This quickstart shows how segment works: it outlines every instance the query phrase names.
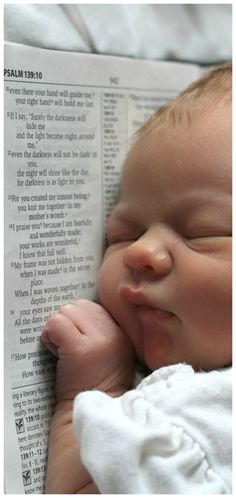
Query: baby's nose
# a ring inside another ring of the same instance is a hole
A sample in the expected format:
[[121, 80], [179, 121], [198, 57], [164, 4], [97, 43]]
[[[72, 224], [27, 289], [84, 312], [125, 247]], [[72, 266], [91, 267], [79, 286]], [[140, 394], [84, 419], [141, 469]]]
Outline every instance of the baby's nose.
[[165, 244], [158, 239], [154, 234], [145, 233], [144, 235], [127, 247], [124, 256], [124, 264], [132, 269], [136, 271], [142, 272], [146, 271], [151, 270], [159, 275], [167, 275], [170, 271], [172, 267], [172, 258]]

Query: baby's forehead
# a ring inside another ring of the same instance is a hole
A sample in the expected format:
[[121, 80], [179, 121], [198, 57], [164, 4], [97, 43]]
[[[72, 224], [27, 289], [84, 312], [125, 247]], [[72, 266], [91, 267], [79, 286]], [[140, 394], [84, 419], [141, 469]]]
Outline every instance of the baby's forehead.
[[180, 145], [179, 149], [181, 152], [181, 146], [193, 145], [196, 137], [199, 141], [205, 142], [207, 137], [211, 137], [213, 131], [216, 143], [217, 137], [222, 135], [222, 131], [228, 133], [229, 140], [231, 139], [232, 129], [232, 106], [230, 101], [226, 104], [221, 102], [214, 107], [205, 109], [206, 108], [197, 105], [193, 106], [189, 104], [168, 110], [166, 112], [154, 115], [153, 119], [149, 120], [145, 125], [140, 128], [135, 136], [127, 158], [128, 162], [137, 158], [137, 156], [143, 153], [148, 154], [150, 150], [154, 151], [156, 147], [160, 145], [168, 147], [172, 145]]
[[163, 173], [169, 174], [168, 180], [179, 182], [179, 176], [185, 183], [185, 175], [198, 186], [207, 182], [207, 184], [219, 185], [229, 191], [231, 187], [232, 175], [232, 145], [231, 141], [232, 127], [231, 117], [228, 111], [217, 110], [194, 121], [188, 126], [184, 123], [177, 127], [172, 125], [153, 130], [138, 137], [130, 150], [124, 165], [122, 176], [121, 189], [126, 188], [127, 182], [130, 189], [139, 180], [150, 174], [161, 183], [163, 179]]

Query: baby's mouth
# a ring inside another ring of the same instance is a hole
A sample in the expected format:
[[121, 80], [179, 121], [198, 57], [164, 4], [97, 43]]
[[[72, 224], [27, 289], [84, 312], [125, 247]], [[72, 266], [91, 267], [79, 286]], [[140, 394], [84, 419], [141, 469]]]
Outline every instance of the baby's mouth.
[[119, 292], [119, 296], [121, 300], [135, 307], [138, 315], [142, 323], [146, 323], [151, 321], [154, 323], [160, 322], [168, 320], [174, 316], [176, 316], [173, 313], [165, 309], [160, 308], [152, 301], [148, 297], [143, 291], [139, 290], [135, 290], [128, 286], [125, 286], [120, 288]]
[[137, 313], [141, 321], [141, 322], [146, 323], [150, 321], [154, 322], [155, 323], [164, 321], [168, 320], [174, 316], [174, 314], [166, 310], [151, 307], [147, 306], [138, 306], [137, 309]]

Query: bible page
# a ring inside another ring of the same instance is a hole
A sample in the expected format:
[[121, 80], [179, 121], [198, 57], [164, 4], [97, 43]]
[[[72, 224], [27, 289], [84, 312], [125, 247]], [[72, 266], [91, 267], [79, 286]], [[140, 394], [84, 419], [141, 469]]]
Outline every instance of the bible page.
[[51, 416], [54, 404], [55, 360], [40, 342], [42, 329], [48, 318], [65, 304], [80, 298], [96, 299], [96, 276], [103, 256], [105, 223], [119, 192], [121, 166], [136, 130], [154, 111], [171, 99], [200, 74], [199, 68], [191, 65], [132, 60], [115, 57], [54, 51], [6, 43], [4, 67], [4, 99], [5, 171], [4, 175], [5, 235], [5, 471], [6, 493], [43, 494], [47, 455], [47, 444]]

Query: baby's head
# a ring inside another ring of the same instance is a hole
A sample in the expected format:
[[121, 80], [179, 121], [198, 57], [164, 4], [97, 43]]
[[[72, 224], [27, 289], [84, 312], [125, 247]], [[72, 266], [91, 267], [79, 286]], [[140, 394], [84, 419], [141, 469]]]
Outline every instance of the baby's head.
[[232, 349], [231, 338], [231, 122], [231, 69], [229, 65], [215, 70], [198, 82], [192, 85], [173, 102], [163, 108], [138, 132], [137, 139], [126, 160], [122, 176], [120, 198], [109, 219], [107, 229], [108, 246], [99, 275], [99, 291], [101, 302], [131, 339], [138, 358], [152, 370], [166, 365], [182, 362], [190, 364], [196, 369], [210, 370], [231, 364]]

